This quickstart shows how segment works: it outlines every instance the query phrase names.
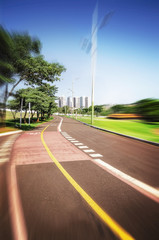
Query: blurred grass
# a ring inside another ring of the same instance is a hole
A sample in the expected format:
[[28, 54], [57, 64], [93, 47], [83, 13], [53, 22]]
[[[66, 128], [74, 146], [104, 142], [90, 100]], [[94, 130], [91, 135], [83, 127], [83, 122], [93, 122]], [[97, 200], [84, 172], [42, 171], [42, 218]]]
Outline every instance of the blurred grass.
[[[12, 115], [11, 111], [6, 111], [6, 120], [13, 119], [13, 115]], [[16, 114], [16, 119], [18, 119], [19, 118], [20, 120], [20, 112], [19, 112], [17, 113]], [[22, 112], [22, 118], [24, 116], [24, 112]], [[29, 117], [28, 112], [26, 116], [28, 118]]]
[[[26, 124], [22, 123], [20, 128], [20, 113], [18, 113], [16, 114], [16, 118], [14, 121], [12, 113], [9, 111], [7, 111], [6, 114], [6, 127], [0, 128], [0, 133], [2, 133], [12, 131], [18, 130], [20, 129], [25, 131], [34, 129], [37, 126], [45, 122], [47, 122], [53, 119], [53, 117], [52, 117], [48, 119], [44, 119], [43, 121], [39, 120], [39, 122], [36, 122], [36, 118], [33, 119], [34, 123], [33, 121], [29, 126], [28, 121], [29, 123], [28, 117], [28, 113], [27, 116], [26, 120], [27, 122]], [[21, 115], [24, 116], [24, 113]]]
[[[93, 125], [97, 127], [99, 127], [108, 130], [134, 137], [139, 138], [146, 140], [155, 142], [159, 142], [159, 122], [145, 122], [141, 120], [112, 120], [104, 118], [95, 117]], [[76, 119], [91, 125], [91, 118], [89, 117], [79, 117]]]

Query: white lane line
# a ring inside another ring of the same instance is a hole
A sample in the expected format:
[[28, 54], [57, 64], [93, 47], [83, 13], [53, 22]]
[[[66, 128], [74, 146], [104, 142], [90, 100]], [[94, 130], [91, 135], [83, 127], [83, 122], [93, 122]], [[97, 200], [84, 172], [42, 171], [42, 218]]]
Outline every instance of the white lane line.
[[80, 141], [74, 140], [70, 142], [74, 143], [78, 143]]
[[60, 116], [61, 120], [58, 126], [58, 131], [61, 132], [61, 126], [63, 121], [63, 117], [62, 119]]
[[72, 141], [76, 139], [73, 138], [67, 138], [67, 140]]
[[78, 146], [83, 145], [83, 143], [74, 143], [74, 145]]
[[[138, 180], [124, 173], [117, 169], [106, 163], [100, 159], [92, 159], [93, 162], [104, 169], [105, 170], [119, 179], [132, 187], [141, 193], [150, 198], [156, 202], [159, 203], [159, 189], [153, 188], [153, 187]], [[88, 154], [92, 157], [104, 157], [100, 154]], [[82, 149], [87, 148], [89, 147], [85, 146], [78, 146], [78, 148]]]
[[78, 148], [83, 149], [88, 148], [88, 146], [78, 146]]
[[71, 137], [65, 132], [61, 132], [63, 136], [67, 138], [67, 137]]
[[92, 157], [103, 157], [103, 155], [99, 154], [88, 154]]
[[5, 157], [5, 158], [0, 159], [0, 163], [7, 162], [9, 161], [9, 157]]
[[13, 131], [4, 133], [0, 133], [0, 137], [3, 136], [14, 134], [16, 134], [22, 132], [22, 130], [16, 130], [18, 131]]
[[8, 189], [9, 201], [9, 205], [11, 213], [11, 219], [13, 234], [13, 239], [20, 240], [26, 240], [28, 239], [27, 235], [27, 231], [25, 222], [23, 210], [22, 206], [18, 189], [18, 185], [17, 182], [15, 165], [13, 164], [9, 166], [7, 176]]
[[85, 149], [87, 150], [82, 150], [87, 153], [94, 152], [96, 152], [92, 149]]
[[148, 197], [155, 201], [159, 203], [159, 190], [156, 189], [147, 184], [144, 183], [126, 174], [115, 168], [110, 165], [99, 159], [94, 159], [93, 162], [100, 166], [108, 172], [115, 176], [116, 177], [123, 181], [137, 190]]

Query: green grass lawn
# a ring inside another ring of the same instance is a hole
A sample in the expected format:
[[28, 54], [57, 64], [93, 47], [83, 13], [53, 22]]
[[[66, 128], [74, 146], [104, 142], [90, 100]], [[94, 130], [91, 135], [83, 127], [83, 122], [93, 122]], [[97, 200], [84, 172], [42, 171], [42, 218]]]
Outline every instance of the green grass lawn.
[[[8, 132], [10, 131], [19, 130], [19, 129], [23, 130], [25, 131], [34, 129], [35, 127], [45, 122], [47, 122], [53, 119], [53, 117], [52, 117], [48, 119], [46, 119], [42, 121], [36, 122], [36, 118], [34, 121], [34, 122], [29, 125], [28, 122], [29, 122], [28, 119], [28, 114], [26, 119], [27, 123], [26, 124], [22, 123], [20, 128], [20, 113], [18, 113], [16, 114], [16, 118], [14, 121], [12, 113], [9, 111], [7, 111], [6, 114], [6, 127], [4, 127], [0, 128], [0, 133]], [[24, 117], [24, 112], [23, 115]]]
[[[13, 116], [11, 111], [6, 111], [6, 120], [13, 119]], [[17, 111], [16, 116], [17, 119], [20, 118], [20, 112], [18, 112]], [[26, 116], [28, 119], [29, 115], [28, 112]], [[24, 116], [24, 112], [22, 112], [22, 118]], [[36, 114], [35, 113], [35, 115], [36, 115]]]
[[[159, 142], [159, 122], [155, 123], [147, 123], [140, 120], [112, 120], [104, 118], [95, 117], [93, 125], [97, 127], [99, 127], [108, 130], [123, 134], [139, 138], [146, 140], [155, 142]], [[79, 117], [76, 119], [86, 123], [91, 124], [91, 120], [90, 117]]]

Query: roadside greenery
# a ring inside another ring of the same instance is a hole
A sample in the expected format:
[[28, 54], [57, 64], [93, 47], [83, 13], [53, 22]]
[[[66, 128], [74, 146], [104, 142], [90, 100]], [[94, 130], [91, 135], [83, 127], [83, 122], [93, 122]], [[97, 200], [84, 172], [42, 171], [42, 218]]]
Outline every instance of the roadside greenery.
[[[54, 104], [55, 96], [54, 96], [52, 87], [56, 89], [52, 84], [56, 81], [60, 80], [61, 73], [66, 70], [63, 66], [58, 63], [50, 63], [46, 61], [42, 55], [40, 55], [41, 47], [40, 39], [32, 37], [27, 33], [22, 33], [14, 32], [10, 33], [1, 26], [0, 27], [0, 87], [3, 87], [3, 92], [1, 92], [0, 105], [0, 122], [4, 122], [6, 114], [6, 105], [7, 101], [10, 96], [14, 96], [15, 100], [17, 98], [14, 93], [15, 88], [22, 82], [26, 85], [30, 86], [33, 90], [32, 92], [38, 91], [37, 96], [40, 90], [44, 99], [47, 91], [47, 98], [49, 106], [47, 111], [48, 117], [51, 115], [51, 110]], [[13, 101], [9, 103], [12, 107], [12, 109], [17, 110], [17, 102]], [[21, 93], [21, 95], [25, 94], [23, 88]], [[53, 93], [53, 101], [50, 100]], [[46, 100], [43, 104], [43, 108], [46, 103]], [[41, 102], [41, 107], [40, 111], [43, 110]], [[7, 88], [9, 84], [11, 87]], [[29, 101], [27, 97], [26, 102]], [[30, 93], [30, 98], [32, 98], [31, 95]]]
[[28, 110], [28, 106], [30, 102], [31, 107], [30, 118], [32, 123], [32, 121], [34, 116], [37, 115], [37, 123], [39, 120], [39, 116], [41, 113], [41, 120], [50, 118], [51, 114], [57, 110], [57, 107], [55, 103], [55, 98], [56, 100], [55, 93], [57, 92], [57, 88], [55, 86], [51, 86], [48, 84], [46, 84], [42, 87], [21, 89], [17, 91], [14, 95], [14, 99], [13, 99], [9, 101], [7, 107], [12, 110], [11, 111], [13, 115], [13, 119], [17, 118], [16, 117], [16, 113], [20, 111], [21, 107], [21, 102], [23, 98], [23, 104], [22, 108], [24, 112], [23, 118], [23, 122], [26, 123], [26, 118]]
[[[12, 131], [18, 129], [20, 129], [24, 131], [31, 130], [35, 128], [36, 127], [41, 124], [49, 121], [53, 119], [53, 117], [49, 117], [51, 118], [41, 120], [41, 118], [38, 123], [36, 120], [36, 118], [34, 118], [31, 124], [22, 123], [20, 128], [20, 125], [18, 117], [17, 119], [10, 119], [6, 120], [6, 127], [5, 132], [7, 131], [7, 127], [9, 131], [12, 130]], [[0, 133], [3, 132], [3, 128], [2, 130], [2, 132], [1, 129], [0, 128]], [[28, 118], [26, 118], [26, 122], [28, 123]]]
[[[112, 114], [136, 114], [142, 117], [143, 120], [150, 122], [158, 122], [159, 120], [159, 99], [153, 99], [149, 98], [151, 99], [143, 99], [139, 101], [132, 104], [126, 105], [128, 104], [120, 104], [114, 105], [110, 107], [103, 105], [95, 105], [94, 108], [94, 112], [95, 116], [108, 116], [108, 117]], [[88, 108], [78, 109], [76, 110], [78, 114], [89, 115], [91, 115], [91, 106]], [[65, 113], [64, 111], [61, 112]]]
[[[159, 122], [147, 123], [149, 122], [138, 120], [112, 120], [104, 118], [96, 117], [94, 120], [94, 126], [108, 130], [134, 137], [140, 138], [146, 140], [155, 142], [159, 142]], [[90, 117], [86, 117], [78, 116], [77, 120], [87, 123], [91, 125], [91, 121]]]

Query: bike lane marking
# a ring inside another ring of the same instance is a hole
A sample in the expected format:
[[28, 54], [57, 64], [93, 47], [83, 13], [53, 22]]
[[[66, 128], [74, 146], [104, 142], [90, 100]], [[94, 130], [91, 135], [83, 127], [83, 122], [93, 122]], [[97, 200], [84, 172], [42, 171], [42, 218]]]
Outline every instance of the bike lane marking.
[[[158, 203], [159, 203], [159, 191], [158, 189], [151, 186], [141, 181], [136, 179], [121, 171], [116, 168], [105, 162], [100, 159], [92, 159], [93, 164], [94, 163], [117, 178], [124, 182], [128, 185], [130, 186], [147, 197]], [[95, 154], [89, 154], [92, 158], [101, 157], [103, 157], [103, 155], [94, 153]]]
[[[117, 236], [121, 239], [126, 240], [133, 240], [134, 238], [124, 229], [113, 219], [91, 198], [69, 174], [62, 166], [54, 156], [47, 145], [45, 141], [43, 136], [45, 131], [50, 125], [48, 125], [42, 130], [41, 135], [41, 140], [48, 154], [52, 160], [58, 168], [63, 174], [70, 183], [83, 198], [88, 204], [104, 222], [114, 233]], [[59, 132], [61, 129], [60, 130], [62, 122], [63, 121], [61, 121], [58, 127]]]

